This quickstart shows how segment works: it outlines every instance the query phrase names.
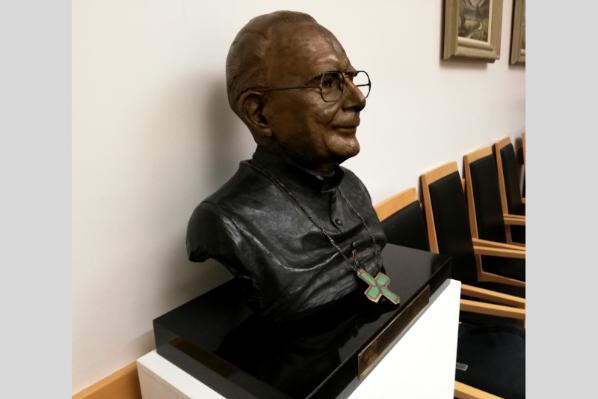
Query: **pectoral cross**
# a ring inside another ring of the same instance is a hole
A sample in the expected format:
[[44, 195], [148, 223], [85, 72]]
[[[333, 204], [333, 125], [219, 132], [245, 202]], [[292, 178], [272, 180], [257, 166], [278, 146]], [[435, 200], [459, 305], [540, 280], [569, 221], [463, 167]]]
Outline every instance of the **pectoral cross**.
[[373, 302], [378, 303], [382, 296], [386, 297], [391, 302], [396, 305], [400, 303], [400, 297], [389, 289], [388, 286], [391, 280], [389, 276], [381, 272], [380, 272], [374, 277], [358, 264], [356, 257], [356, 252], [354, 249], [353, 254], [353, 258], [354, 262], [357, 266], [356, 272], [358, 277], [363, 281], [369, 285], [365, 292], [366, 297]]

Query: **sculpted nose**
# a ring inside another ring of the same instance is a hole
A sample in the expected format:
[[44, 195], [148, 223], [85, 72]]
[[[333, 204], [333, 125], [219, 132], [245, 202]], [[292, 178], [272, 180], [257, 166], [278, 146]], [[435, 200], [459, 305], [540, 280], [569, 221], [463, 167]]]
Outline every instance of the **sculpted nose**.
[[345, 110], [357, 112], [361, 111], [366, 105], [366, 100], [364, 95], [360, 89], [353, 84], [350, 80], [345, 80], [345, 86], [343, 96], [343, 109]]

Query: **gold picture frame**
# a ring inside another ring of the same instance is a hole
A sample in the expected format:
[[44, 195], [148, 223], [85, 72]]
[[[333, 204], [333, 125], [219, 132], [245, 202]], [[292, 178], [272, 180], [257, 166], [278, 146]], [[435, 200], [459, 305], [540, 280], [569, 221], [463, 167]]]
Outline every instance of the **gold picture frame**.
[[444, 27], [443, 60], [455, 58], [469, 58], [487, 62], [493, 62], [500, 58], [502, 11], [502, 0], [444, 0]]
[[513, 10], [512, 27], [511, 41], [510, 64], [525, 64], [526, 41], [525, 28], [525, 0], [514, 0]]

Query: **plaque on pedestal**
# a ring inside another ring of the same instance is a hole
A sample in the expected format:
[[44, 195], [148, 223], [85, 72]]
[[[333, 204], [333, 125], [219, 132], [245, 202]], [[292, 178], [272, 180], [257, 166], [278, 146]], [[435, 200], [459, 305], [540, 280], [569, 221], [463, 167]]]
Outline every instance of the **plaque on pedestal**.
[[384, 300], [377, 304], [370, 303], [360, 290], [318, 312], [295, 321], [282, 324], [274, 324], [259, 317], [249, 309], [238, 292], [239, 287], [234, 279], [169, 312], [153, 321], [157, 352], [162, 356], [224, 396], [230, 398], [331, 398], [354, 389], [392, 345], [394, 341], [427, 304], [430, 296], [450, 275], [450, 259], [446, 256], [388, 244], [382, 253], [386, 272], [392, 280], [389, 288], [401, 297], [400, 306], [395, 306]]

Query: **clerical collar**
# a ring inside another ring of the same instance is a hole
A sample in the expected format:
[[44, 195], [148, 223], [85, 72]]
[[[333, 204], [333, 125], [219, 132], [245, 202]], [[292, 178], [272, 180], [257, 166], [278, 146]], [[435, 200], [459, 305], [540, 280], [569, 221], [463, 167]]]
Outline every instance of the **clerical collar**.
[[344, 174], [343, 170], [337, 166], [335, 172], [332, 176], [320, 176], [303, 168], [282, 156], [271, 151], [263, 147], [258, 145], [251, 161], [257, 163], [272, 173], [278, 178], [284, 181], [289, 181], [308, 186], [319, 192], [327, 192], [335, 190], [343, 180]]

